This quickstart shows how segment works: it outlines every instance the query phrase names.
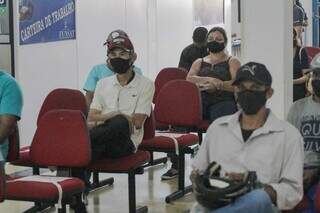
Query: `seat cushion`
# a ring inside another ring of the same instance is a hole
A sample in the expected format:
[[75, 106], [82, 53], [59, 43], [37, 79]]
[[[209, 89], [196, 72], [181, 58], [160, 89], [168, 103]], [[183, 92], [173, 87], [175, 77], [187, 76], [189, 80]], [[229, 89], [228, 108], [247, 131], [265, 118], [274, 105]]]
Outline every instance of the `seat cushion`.
[[[34, 181], [28, 181], [18, 180], [21, 178], [17, 178], [9, 181], [7, 181], [7, 195], [6, 199], [13, 200], [35, 201], [33, 200], [42, 201], [50, 201], [57, 202], [59, 195], [57, 187], [51, 183], [47, 183]], [[70, 179], [59, 182], [62, 188], [63, 192], [63, 199], [70, 196], [80, 193], [84, 190], [85, 186], [82, 180], [75, 178]]]
[[169, 150], [175, 151], [175, 144], [171, 137], [175, 137], [177, 140], [178, 144], [180, 148], [191, 146], [197, 144], [199, 140], [198, 136], [194, 134], [164, 134], [160, 135], [156, 135], [153, 139], [145, 140], [139, 145], [139, 149], [146, 150], [150, 150], [155, 149], [160, 150], [158, 149]]
[[90, 163], [88, 167], [89, 170], [102, 172], [111, 173], [126, 173], [139, 167], [148, 162], [149, 162], [150, 156], [149, 152], [138, 150], [137, 152], [131, 155], [125, 157], [113, 159], [103, 159], [95, 161]]
[[19, 159], [16, 160], [11, 162], [11, 164], [19, 166], [29, 167], [33, 167], [35, 164], [31, 161], [30, 154], [30, 146], [26, 146], [26, 147], [21, 148], [19, 152]]

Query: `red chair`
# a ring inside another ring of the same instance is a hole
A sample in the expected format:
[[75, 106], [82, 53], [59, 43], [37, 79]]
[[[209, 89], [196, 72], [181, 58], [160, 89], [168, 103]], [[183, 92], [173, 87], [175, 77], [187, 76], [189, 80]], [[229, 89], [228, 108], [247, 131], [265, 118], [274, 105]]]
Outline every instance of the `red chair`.
[[[188, 73], [185, 69], [173, 67], [169, 67], [161, 70], [158, 74], [155, 80], [155, 93], [153, 99], [153, 103], [155, 103], [156, 99], [156, 98], [164, 85], [170, 81], [175, 80], [181, 79], [184, 80], [186, 79]], [[158, 121], [156, 121], [156, 129], [159, 130], [168, 130], [169, 128], [169, 126], [161, 123]]]
[[320, 53], [320, 48], [308, 46], [305, 47], [308, 57], [309, 57], [309, 63], [311, 62], [313, 58], [316, 54]]
[[[43, 103], [39, 112], [37, 120], [37, 126], [39, 126], [39, 122], [44, 114], [52, 110], [60, 109], [79, 110], [83, 113], [86, 118], [88, 112], [85, 98], [83, 94], [79, 90], [58, 88], [52, 91], [48, 94]], [[14, 165], [28, 167], [33, 167], [34, 174], [39, 174], [39, 168], [34, 166], [30, 159], [30, 146], [25, 146], [20, 149], [19, 158], [20, 159], [10, 162]]]
[[[135, 178], [135, 174], [143, 174], [145, 165], [149, 162], [153, 161], [152, 155], [145, 151], [138, 150], [136, 153], [129, 156], [124, 157], [115, 159], [104, 159], [93, 162], [91, 162], [87, 169], [93, 172], [93, 189], [101, 187], [107, 185], [113, 184], [114, 179], [110, 178], [100, 181], [99, 178], [99, 173], [121, 173], [128, 174], [128, 188], [129, 210], [130, 213], [140, 212], [141, 213], [149, 211], [146, 205], [137, 209], [136, 206]], [[148, 117], [144, 125], [144, 140], [148, 139], [153, 138], [155, 133], [154, 124], [154, 117]]]
[[[38, 127], [34, 136], [30, 149], [31, 162], [35, 165], [46, 167], [49, 166], [55, 166], [64, 168], [79, 167], [79, 168], [87, 166], [91, 158], [90, 143], [85, 117], [82, 112], [73, 110], [55, 110], [47, 113], [41, 117], [38, 122]], [[41, 202], [54, 204], [59, 203], [59, 212], [66, 212], [66, 205], [72, 203], [75, 196], [79, 202], [85, 186], [82, 180], [75, 178], [64, 178], [52, 176], [34, 175], [35, 176], [22, 177], [11, 179], [6, 182], [6, 191], [5, 200], [11, 200], [24, 201]], [[10, 150], [9, 156], [16, 156], [17, 149]], [[10, 143], [16, 143], [16, 140], [10, 140]], [[58, 192], [61, 188], [61, 193]], [[10, 145], [9, 148], [14, 147]]]
[[[158, 94], [155, 106], [155, 117], [161, 122], [170, 125], [176, 125], [190, 127], [196, 127], [201, 121], [202, 116], [201, 107], [200, 94], [198, 89], [195, 84], [184, 80], [174, 80], [165, 85]], [[158, 135], [151, 139], [143, 141], [139, 147], [139, 149], [153, 152], [176, 153], [178, 150], [179, 165], [178, 190], [172, 194], [166, 197], [166, 202], [171, 202], [183, 196], [192, 190], [190, 186], [185, 188], [185, 154], [194, 154], [195, 148], [199, 140], [198, 136], [194, 134], [172, 134], [169, 132], [166, 134]]]
[[158, 74], [155, 80], [155, 92], [153, 100], [153, 103], [157, 102], [156, 101], [156, 99], [159, 93], [165, 84], [169, 82], [169, 81], [181, 79], [181, 80], [185, 80], [187, 76], [188, 72], [184, 69], [172, 67], [168, 67], [161, 70]]

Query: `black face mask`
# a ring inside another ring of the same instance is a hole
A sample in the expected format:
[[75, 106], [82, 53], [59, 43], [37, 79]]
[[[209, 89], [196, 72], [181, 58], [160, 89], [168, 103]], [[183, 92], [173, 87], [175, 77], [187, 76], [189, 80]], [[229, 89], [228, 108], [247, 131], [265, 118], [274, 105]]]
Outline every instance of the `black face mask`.
[[320, 97], [320, 80], [312, 80], [312, 87], [314, 95], [317, 95], [315, 96]]
[[257, 113], [263, 106], [265, 106], [267, 100], [266, 97], [266, 91], [257, 91], [245, 90], [237, 93], [237, 101], [244, 112], [245, 114], [249, 115], [253, 115]]
[[207, 48], [208, 48], [210, 52], [214, 53], [218, 53], [224, 50], [225, 48], [225, 43], [221, 43], [216, 41], [212, 41], [207, 43]]
[[130, 67], [132, 66], [131, 59], [127, 59], [127, 60], [120, 58], [112, 58], [114, 59], [110, 59], [110, 63], [112, 67], [114, 72], [119, 74], [123, 74], [127, 72]]

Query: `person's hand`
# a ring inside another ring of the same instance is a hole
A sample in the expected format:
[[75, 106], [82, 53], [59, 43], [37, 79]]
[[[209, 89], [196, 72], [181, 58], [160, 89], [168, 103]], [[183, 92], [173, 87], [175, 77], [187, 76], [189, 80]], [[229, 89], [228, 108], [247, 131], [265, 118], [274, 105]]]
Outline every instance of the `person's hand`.
[[223, 81], [219, 79], [215, 78], [212, 78], [210, 82], [217, 90], [219, 90], [223, 89]]
[[197, 84], [198, 87], [200, 91], [208, 91], [212, 92], [216, 91], [216, 89], [214, 85], [209, 82], [204, 82], [206, 83], [201, 83]]

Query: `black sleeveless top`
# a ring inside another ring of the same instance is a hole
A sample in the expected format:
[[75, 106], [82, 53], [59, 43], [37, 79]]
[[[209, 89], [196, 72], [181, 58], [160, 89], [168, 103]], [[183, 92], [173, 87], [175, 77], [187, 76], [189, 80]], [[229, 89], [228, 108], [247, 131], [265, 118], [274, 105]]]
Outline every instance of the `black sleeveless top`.
[[[198, 75], [201, 77], [211, 77], [219, 79], [223, 81], [230, 81], [232, 78], [229, 69], [229, 62], [231, 58], [231, 56], [225, 61], [221, 62], [214, 65], [204, 61], [202, 57], [202, 60], [200, 70]], [[234, 100], [234, 93], [232, 92], [227, 91], [223, 90], [218, 90], [212, 93], [208, 93], [207, 91], [202, 91], [202, 98], [206, 99], [205, 101], [210, 104], [214, 104], [220, 102], [228, 100]]]

